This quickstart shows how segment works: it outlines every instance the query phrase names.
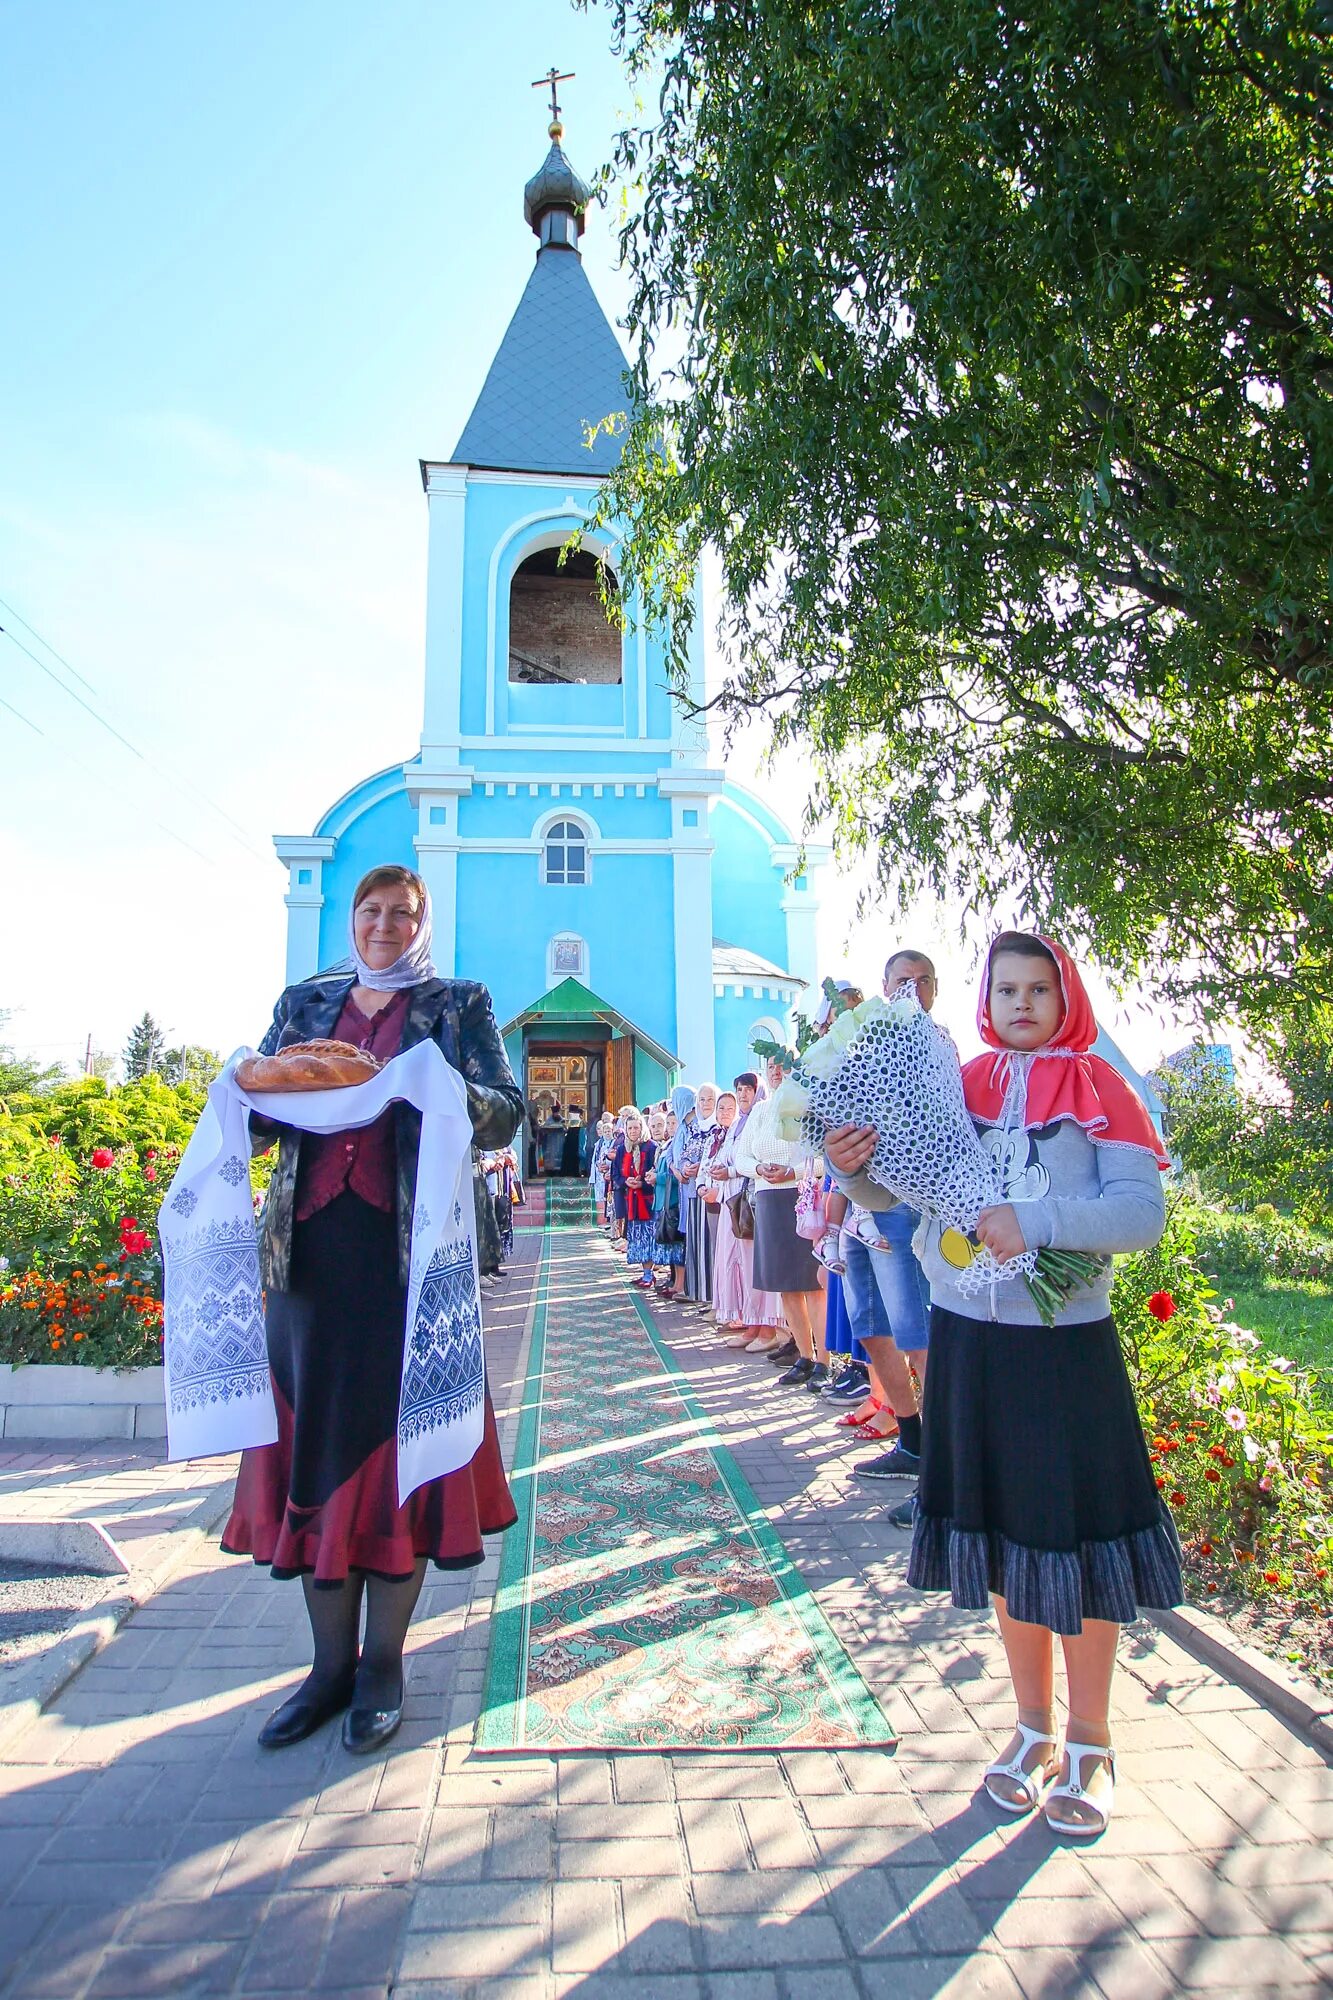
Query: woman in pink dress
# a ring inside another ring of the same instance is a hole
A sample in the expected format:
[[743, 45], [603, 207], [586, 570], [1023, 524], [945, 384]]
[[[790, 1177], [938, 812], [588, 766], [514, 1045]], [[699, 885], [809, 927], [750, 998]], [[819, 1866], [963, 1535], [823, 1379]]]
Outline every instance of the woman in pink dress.
[[[727, 1127], [722, 1143], [707, 1163], [711, 1181], [722, 1197], [719, 1215], [713, 1296], [719, 1326], [725, 1333], [725, 1345], [754, 1352], [769, 1352], [779, 1341], [786, 1325], [780, 1295], [753, 1289], [753, 1240], [736, 1236], [728, 1201], [745, 1189], [745, 1179], [735, 1172], [734, 1149], [757, 1099], [760, 1086], [754, 1072], [743, 1072], [735, 1081], [736, 1118]], [[718, 1101], [719, 1118], [723, 1102], [734, 1096], [728, 1091]]]

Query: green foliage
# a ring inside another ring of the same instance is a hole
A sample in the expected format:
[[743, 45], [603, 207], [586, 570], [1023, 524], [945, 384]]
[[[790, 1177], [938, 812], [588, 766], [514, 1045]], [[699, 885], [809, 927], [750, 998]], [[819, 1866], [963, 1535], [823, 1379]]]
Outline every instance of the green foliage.
[[1255, 1335], [1223, 1319], [1213, 1306], [1214, 1290], [1200, 1268], [1200, 1248], [1189, 1213], [1177, 1204], [1158, 1247], [1125, 1259], [1118, 1266], [1111, 1304], [1148, 1436], [1155, 1477], [1175, 1520], [1188, 1559], [1207, 1592], [1231, 1591], [1277, 1605], [1333, 1609], [1333, 1421], [1312, 1394], [1311, 1379], [1284, 1357], [1267, 1355]]
[[132, 1030], [124, 1050], [123, 1065], [127, 1082], [139, 1081], [162, 1068], [166, 1049], [165, 1036], [151, 1013], [146, 1012]]
[[1205, 1199], [1252, 1209], [1283, 1206], [1305, 1222], [1321, 1223], [1333, 1210], [1333, 1059], [1330, 1055], [1329, 1009], [1311, 1008], [1301, 1022], [1284, 1023], [1273, 1031], [1268, 1045], [1286, 1092], [1286, 1102], [1276, 1103], [1244, 1090], [1201, 1047], [1155, 1078], [1166, 1108], [1168, 1144]]
[[[60, 1079], [63, 1073], [59, 1065], [44, 1066], [19, 1055], [7, 1045], [0, 1043], [0, 1116], [11, 1098], [28, 1096], [41, 1091]], [[12, 1016], [8, 1010], [0, 1010], [0, 1030], [4, 1027]]]
[[800, 742], [843, 847], [879, 855], [882, 884], [902, 901], [957, 892], [976, 910], [1039, 918], [1123, 971], [1271, 1026], [1274, 1001], [1333, 1000], [1333, 589], [1333, 129], [1329, 14], [1294, 0], [1041, 0], [1017, 10], [975, 0], [904, 9], [869, 0], [605, 0], [633, 75], [652, 74], [651, 115], [619, 136], [638, 409], [602, 513], [630, 521], [619, 576], [670, 624], [682, 691], [696, 566], [709, 543], [720, 552], [731, 673], [719, 706], [732, 717], [763, 711], [775, 743]]
[[1190, 1208], [1189, 1218], [1202, 1268], [1223, 1277], [1273, 1278], [1303, 1282], [1333, 1283], [1333, 1240], [1281, 1217], [1268, 1205], [1270, 1213], [1246, 1215], [1228, 1213], [1212, 1209]]
[[[28, 1100], [19, 1114], [0, 1117], [0, 1360], [127, 1367], [160, 1360], [162, 1269], [155, 1233], [158, 1211], [204, 1102], [204, 1092], [183, 1084], [174, 1088], [153, 1073], [115, 1090], [98, 1079], [79, 1078]], [[258, 1196], [267, 1189], [275, 1161], [271, 1153], [252, 1161], [252, 1184]]]

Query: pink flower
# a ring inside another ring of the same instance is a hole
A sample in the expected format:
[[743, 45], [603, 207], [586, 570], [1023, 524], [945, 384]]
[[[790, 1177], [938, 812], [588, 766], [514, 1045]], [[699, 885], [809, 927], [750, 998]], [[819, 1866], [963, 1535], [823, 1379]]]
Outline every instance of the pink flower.
[[144, 1168], [144, 1178], [146, 1182], [154, 1182], [157, 1176], [155, 1167], [150, 1165]]
[[1224, 1413], [1224, 1420], [1230, 1428], [1236, 1431], [1245, 1430], [1247, 1421], [1244, 1412], [1235, 1406], [1231, 1406]]

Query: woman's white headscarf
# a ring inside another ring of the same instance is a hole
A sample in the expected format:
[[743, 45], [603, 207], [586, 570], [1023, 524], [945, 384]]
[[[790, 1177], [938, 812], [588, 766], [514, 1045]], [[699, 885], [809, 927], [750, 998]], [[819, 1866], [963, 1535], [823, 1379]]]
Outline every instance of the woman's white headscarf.
[[[718, 1085], [706, 1080], [697, 1087], [695, 1106], [695, 1116], [696, 1128], [701, 1132], [710, 1132], [716, 1123], [716, 1106], [719, 1093]], [[699, 1101], [704, 1091], [711, 1091], [713, 1095], [713, 1110], [705, 1117], [699, 1109]]]
[[417, 986], [438, 976], [431, 955], [433, 924], [431, 898], [426, 889], [417, 930], [405, 951], [389, 966], [381, 969], [369, 967], [360, 955], [355, 934], [355, 908], [349, 913], [348, 928], [351, 954], [356, 967], [358, 983], [375, 991], [398, 991]]

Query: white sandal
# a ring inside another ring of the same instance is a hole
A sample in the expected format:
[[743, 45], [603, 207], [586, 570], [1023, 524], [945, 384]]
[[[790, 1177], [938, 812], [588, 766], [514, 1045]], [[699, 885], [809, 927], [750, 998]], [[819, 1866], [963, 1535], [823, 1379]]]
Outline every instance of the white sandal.
[[[989, 1765], [983, 1774], [983, 1782], [988, 1796], [997, 1809], [1016, 1816], [1036, 1811], [1042, 1801], [1042, 1792], [1050, 1781], [1051, 1772], [1044, 1764], [1030, 1771], [1023, 1768], [1025, 1760], [1037, 1744], [1049, 1744], [1053, 1752], [1056, 1747], [1055, 1738], [1017, 1722], [1014, 1727], [1021, 1739], [1019, 1747], [1011, 1759]], [[1009, 1780], [1019, 1788], [1023, 1795], [1021, 1800], [1010, 1799], [996, 1792], [990, 1782], [995, 1776]]]
[[[1065, 1739], [1064, 1752], [1069, 1761], [1070, 1775], [1068, 1779], [1053, 1786], [1048, 1793], [1045, 1804], [1045, 1818], [1053, 1831], [1077, 1838], [1092, 1838], [1105, 1831], [1113, 1808], [1115, 1781], [1115, 1756], [1109, 1746], [1080, 1743]], [[1104, 1760], [1109, 1785], [1100, 1799], [1090, 1796], [1082, 1781], [1084, 1759]], [[1058, 1798], [1073, 1801], [1098, 1817], [1090, 1822], [1052, 1817], [1049, 1808]]]

